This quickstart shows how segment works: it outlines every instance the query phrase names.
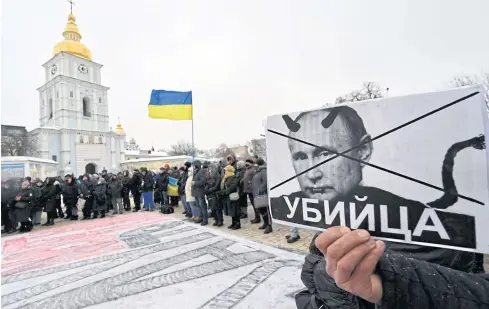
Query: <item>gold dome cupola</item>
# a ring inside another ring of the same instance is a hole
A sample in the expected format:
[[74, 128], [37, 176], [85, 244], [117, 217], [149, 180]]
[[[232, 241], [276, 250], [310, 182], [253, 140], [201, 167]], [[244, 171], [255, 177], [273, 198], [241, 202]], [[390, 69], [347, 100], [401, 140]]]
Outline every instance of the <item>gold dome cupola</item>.
[[120, 119], [118, 119], [118, 124], [117, 122], [116, 129], [115, 128], [114, 133], [119, 134], [119, 135], [126, 134], [124, 129], [121, 124]]
[[53, 54], [56, 55], [61, 52], [64, 52], [87, 59], [92, 61], [92, 55], [90, 50], [85, 45], [80, 42], [82, 36], [76, 23], [76, 17], [71, 11], [68, 17], [68, 21], [66, 25], [62, 34], [64, 38], [64, 40], [56, 44], [53, 51]]

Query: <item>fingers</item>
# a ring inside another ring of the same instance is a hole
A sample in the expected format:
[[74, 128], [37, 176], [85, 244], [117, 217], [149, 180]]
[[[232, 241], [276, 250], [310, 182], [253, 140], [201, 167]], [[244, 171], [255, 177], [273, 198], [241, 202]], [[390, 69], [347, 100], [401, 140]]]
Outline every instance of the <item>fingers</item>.
[[340, 286], [341, 284], [349, 281], [353, 273], [361, 263], [364, 258], [370, 254], [370, 251], [376, 247], [376, 241], [371, 238], [363, 243], [355, 247], [350, 251], [340, 258], [336, 265], [336, 270], [334, 276], [337, 285]]
[[315, 243], [316, 247], [324, 254], [326, 254], [326, 252], [329, 246], [333, 244], [336, 240], [340, 239], [343, 235], [351, 231], [348, 227], [340, 226], [336, 226], [334, 227], [328, 228], [326, 231], [321, 234], [316, 238]]
[[366, 273], [371, 274], [375, 271], [376, 266], [379, 260], [382, 256], [384, 252], [385, 248], [385, 243], [379, 240], [375, 242], [375, 246], [361, 261], [356, 268], [351, 277], [352, 280], [354, 280], [358, 277]]
[[[355, 230], [357, 231], [352, 231], [345, 234], [331, 245], [328, 247], [325, 255], [327, 267], [326, 270], [331, 276], [335, 276], [335, 272], [337, 268], [337, 264], [345, 255], [353, 250], [357, 247], [368, 242], [371, 238], [369, 233], [365, 230]], [[363, 251], [360, 249], [356, 253], [357, 255]], [[374, 248], [370, 244], [370, 249]], [[369, 251], [367, 251], [362, 253], [364, 254]]]
[[[376, 241], [375, 246], [362, 260], [357, 266], [350, 278], [346, 279], [342, 278], [343, 282], [338, 283], [340, 281], [336, 277], [337, 286], [372, 303], [376, 303], [382, 299], [383, 290], [382, 287], [382, 282], [379, 276], [374, 273], [377, 264], [385, 249], [385, 244], [381, 241]], [[339, 275], [339, 271], [337, 271], [337, 276]]]

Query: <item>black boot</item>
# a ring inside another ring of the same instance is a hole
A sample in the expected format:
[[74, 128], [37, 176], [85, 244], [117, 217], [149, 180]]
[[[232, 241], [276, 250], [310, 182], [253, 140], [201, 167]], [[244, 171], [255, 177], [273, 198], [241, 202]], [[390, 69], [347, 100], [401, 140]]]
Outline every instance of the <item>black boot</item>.
[[216, 213], [217, 226], [219, 227], [223, 226], [223, 213], [222, 209], [219, 209], [215, 211]]
[[30, 232], [31, 231], [33, 227], [33, 224], [34, 223], [30, 222], [26, 224], [25, 229], [26, 232]]
[[265, 229], [264, 234], [267, 234], [273, 232], [272, 226], [271, 225], [267, 225], [267, 227]]
[[241, 207], [241, 213], [242, 213], [240, 217], [240, 219], [244, 219], [248, 218], [247, 213], [247, 207]]
[[232, 230], [236, 230], [241, 228], [240, 222], [240, 218], [238, 215], [236, 218], [235, 216], [234, 222], [235, 220], [235, 224], [233, 228], [232, 229]]
[[234, 228], [236, 224], [235, 219], [236, 218], [232, 217], [232, 223], [229, 227], [228, 225], [228, 229], [234, 229]]
[[104, 210], [103, 212], [102, 210], [101, 214], [101, 218], [105, 218], [106, 215]]
[[257, 224], [261, 222], [261, 220], [259, 212], [255, 209], [254, 208], [255, 218], [249, 222], [252, 224]]
[[54, 218], [51, 218], [48, 223], [48, 226], [51, 226], [55, 224]]
[[263, 217], [263, 222], [262, 226], [259, 227], [259, 229], [266, 229], [269, 224], [268, 218], [268, 214], [264, 214]]

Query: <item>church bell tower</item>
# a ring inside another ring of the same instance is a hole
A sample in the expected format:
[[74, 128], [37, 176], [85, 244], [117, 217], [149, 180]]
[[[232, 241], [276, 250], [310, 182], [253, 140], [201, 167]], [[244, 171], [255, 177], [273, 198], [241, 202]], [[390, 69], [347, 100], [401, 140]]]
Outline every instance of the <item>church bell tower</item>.
[[45, 83], [37, 89], [39, 93], [40, 126], [63, 129], [90, 130], [90, 131], [109, 132], [109, 123], [107, 93], [109, 89], [101, 84], [101, 71], [102, 65], [92, 61], [92, 52], [81, 42], [82, 36], [76, 22], [76, 18], [71, 10], [62, 35], [64, 39], [55, 45], [53, 51], [53, 57], [43, 65], [45, 72]]

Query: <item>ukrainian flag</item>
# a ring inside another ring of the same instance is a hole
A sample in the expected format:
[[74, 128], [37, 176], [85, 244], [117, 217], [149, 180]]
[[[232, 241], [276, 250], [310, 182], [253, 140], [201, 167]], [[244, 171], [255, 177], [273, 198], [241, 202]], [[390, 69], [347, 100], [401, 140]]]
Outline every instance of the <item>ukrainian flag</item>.
[[192, 91], [184, 92], [160, 90], [152, 90], [150, 102], [148, 107], [149, 109], [149, 117], [156, 119], [181, 120], [193, 120], [192, 97]]
[[168, 195], [171, 196], [178, 196], [178, 179], [170, 176], [169, 178], [168, 189]]

